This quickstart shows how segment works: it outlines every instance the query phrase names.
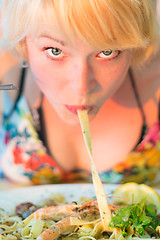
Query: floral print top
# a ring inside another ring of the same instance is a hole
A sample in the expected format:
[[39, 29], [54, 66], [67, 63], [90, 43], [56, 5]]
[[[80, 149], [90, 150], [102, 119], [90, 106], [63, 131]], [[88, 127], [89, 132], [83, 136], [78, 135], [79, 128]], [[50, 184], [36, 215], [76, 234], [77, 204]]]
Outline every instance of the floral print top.
[[[8, 92], [3, 92], [3, 109], [4, 109], [2, 122], [0, 132], [0, 139], [1, 143], [0, 148], [0, 157], [1, 174], [5, 175], [12, 180], [18, 182], [29, 184], [39, 184], [60, 183], [78, 181], [91, 182], [91, 176], [89, 172], [82, 170], [76, 170], [72, 172], [64, 172], [56, 162], [49, 154], [43, 142], [41, 141], [33, 123], [33, 118], [25, 97], [22, 95], [19, 100], [16, 108], [10, 118], [6, 119], [5, 117], [11, 110], [14, 104], [7, 93]], [[157, 122], [149, 131], [142, 142], [129, 155], [124, 161], [117, 165], [112, 169], [108, 171], [99, 173], [101, 180], [107, 183], [122, 183], [132, 181], [143, 183], [153, 186], [160, 183], [160, 122]]]

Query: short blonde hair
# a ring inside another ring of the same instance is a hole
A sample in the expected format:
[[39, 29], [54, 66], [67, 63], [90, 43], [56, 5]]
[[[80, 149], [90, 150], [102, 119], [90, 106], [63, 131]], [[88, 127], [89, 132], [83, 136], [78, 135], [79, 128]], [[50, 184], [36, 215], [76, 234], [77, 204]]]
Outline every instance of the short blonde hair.
[[51, 23], [53, 20], [51, 16], [55, 13], [62, 27], [65, 26], [64, 29], [68, 35], [72, 38], [76, 35], [91, 45], [100, 49], [112, 49], [117, 50], [132, 49], [132, 64], [139, 64], [145, 62], [157, 47], [159, 43], [158, 28], [156, 20], [156, 4], [155, 0], [2, 0], [2, 32], [3, 30], [2, 41], [3, 45], [12, 50], [15, 50], [20, 55], [26, 56], [25, 39], [28, 34], [35, 32], [41, 20], [45, 20]]

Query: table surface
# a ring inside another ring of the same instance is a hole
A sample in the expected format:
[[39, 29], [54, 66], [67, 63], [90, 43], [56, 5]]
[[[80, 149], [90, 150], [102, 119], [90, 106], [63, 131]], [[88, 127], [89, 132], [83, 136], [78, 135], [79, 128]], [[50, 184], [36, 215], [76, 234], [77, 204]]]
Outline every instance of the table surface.
[[[7, 179], [0, 179], [0, 190], [7, 190], [15, 188], [19, 188], [23, 187], [34, 186], [32, 185], [28, 185], [19, 183], [15, 183], [10, 181]], [[156, 189], [160, 189], [160, 183], [157, 187], [156, 185]]]
[[20, 183], [16, 183], [12, 182], [7, 179], [0, 179], [0, 190], [9, 190], [10, 189], [24, 187], [29, 186], [31, 185], [25, 185]]

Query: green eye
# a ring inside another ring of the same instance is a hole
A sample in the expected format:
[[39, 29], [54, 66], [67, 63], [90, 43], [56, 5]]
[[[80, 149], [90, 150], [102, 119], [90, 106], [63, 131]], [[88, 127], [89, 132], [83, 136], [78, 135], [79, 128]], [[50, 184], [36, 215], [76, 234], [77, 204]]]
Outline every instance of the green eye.
[[108, 50], [104, 50], [100, 52], [97, 56], [99, 58], [109, 60], [113, 59], [119, 55], [120, 53], [120, 51], [119, 50], [113, 51], [114, 50], [110, 50], [106, 49]]
[[61, 54], [62, 52], [63, 51], [58, 48], [51, 48], [50, 50], [53, 55], [57, 55], [56, 56]]
[[48, 57], [53, 59], [57, 59], [55, 58], [59, 59], [64, 57], [65, 55], [62, 51], [62, 50], [58, 48], [54, 48], [50, 47], [51, 48], [48, 48], [45, 50]]
[[106, 50], [102, 51], [103, 54], [107, 56], [110, 56], [111, 55], [113, 51], [111, 50]]

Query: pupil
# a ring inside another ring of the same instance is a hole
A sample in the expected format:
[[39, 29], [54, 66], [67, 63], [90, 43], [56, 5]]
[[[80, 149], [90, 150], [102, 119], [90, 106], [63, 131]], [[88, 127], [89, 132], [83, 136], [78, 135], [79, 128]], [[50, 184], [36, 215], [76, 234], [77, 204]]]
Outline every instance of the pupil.
[[53, 48], [52, 51], [53, 54], [56, 55], [60, 54], [61, 52], [61, 50], [57, 48]]
[[110, 50], [106, 50], [102, 52], [104, 53], [103, 54], [108, 56], [109, 55], [113, 52]]

